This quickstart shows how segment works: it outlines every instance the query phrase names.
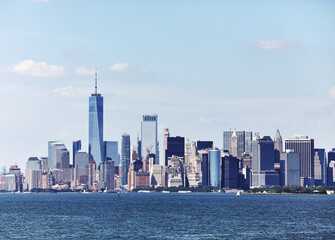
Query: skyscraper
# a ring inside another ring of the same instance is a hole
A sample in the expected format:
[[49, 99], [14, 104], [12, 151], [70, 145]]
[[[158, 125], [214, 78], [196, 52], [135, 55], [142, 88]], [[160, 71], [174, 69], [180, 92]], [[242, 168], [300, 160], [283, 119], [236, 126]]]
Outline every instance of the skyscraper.
[[231, 138], [230, 149], [230, 151], [229, 151], [232, 156], [235, 157], [242, 157], [238, 155], [237, 151], [238, 147], [238, 143], [237, 136], [235, 130], [234, 130]]
[[[240, 159], [242, 155], [245, 151], [245, 131], [235, 131], [237, 139], [237, 157]], [[229, 151], [230, 155], [231, 147], [231, 141], [233, 133], [234, 132], [230, 130], [228, 131], [224, 131], [223, 134], [223, 150]]]
[[221, 185], [221, 151], [218, 149], [213, 149], [208, 151], [209, 163], [209, 180], [210, 186], [215, 187], [220, 187]]
[[327, 172], [326, 165], [326, 156], [325, 149], [315, 149], [314, 162], [314, 178], [315, 184], [316, 186], [325, 185], [326, 183], [326, 170]]
[[121, 184], [123, 185], [127, 185], [128, 183], [128, 174], [130, 162], [130, 135], [129, 135], [125, 133], [122, 135], [121, 148]]
[[104, 141], [104, 156], [114, 161], [114, 165], [117, 166], [121, 165], [120, 164], [120, 159], [118, 149], [118, 142], [116, 141]]
[[165, 153], [165, 157], [166, 157], [164, 166], [168, 166], [168, 158], [174, 156], [172, 155], [177, 156], [183, 158], [184, 161], [185, 151], [185, 141], [184, 137], [176, 136], [178, 137], [168, 137], [167, 140], [167, 149]]
[[81, 140], [76, 140], [78, 141], [73, 141], [72, 147], [73, 145], [72, 158], [72, 167], [74, 168], [76, 164], [76, 162], [74, 161], [76, 161], [75, 157], [77, 152], [80, 150], [81, 150]]
[[252, 141], [252, 186], [257, 187], [279, 186], [279, 174], [274, 169], [275, 156], [274, 151], [274, 143], [270, 136], [264, 136], [262, 139], [256, 138]]
[[310, 139], [306, 136], [300, 136], [302, 137], [297, 137], [290, 139], [285, 139], [285, 148], [286, 150], [293, 149], [295, 153], [296, 152], [300, 153], [300, 174], [301, 186], [313, 186], [314, 184], [314, 157], [315, 153], [314, 146], [314, 139]]
[[279, 151], [279, 153], [283, 152], [282, 139], [281, 134], [280, 136], [280, 132], [277, 128], [276, 134], [274, 138], [274, 149]]
[[165, 159], [167, 159], [166, 156], [167, 145], [168, 137], [170, 137], [170, 135], [169, 128], [164, 128], [163, 133], [163, 159], [165, 162], [165, 164], [167, 160]]
[[97, 71], [95, 74], [95, 92], [89, 98], [89, 157], [94, 159], [97, 167], [98, 167], [100, 163], [104, 160], [103, 139], [103, 97], [97, 91]]
[[159, 164], [159, 152], [158, 145], [157, 132], [157, 128], [158, 116], [156, 115], [143, 115], [143, 118], [141, 124], [141, 152], [142, 156], [140, 156], [141, 158], [146, 157], [147, 152], [147, 148], [150, 152], [155, 154], [155, 163], [153, 164]]
[[252, 152], [252, 142], [253, 136], [251, 131], [249, 132], [245, 132], [245, 152], [250, 153]]

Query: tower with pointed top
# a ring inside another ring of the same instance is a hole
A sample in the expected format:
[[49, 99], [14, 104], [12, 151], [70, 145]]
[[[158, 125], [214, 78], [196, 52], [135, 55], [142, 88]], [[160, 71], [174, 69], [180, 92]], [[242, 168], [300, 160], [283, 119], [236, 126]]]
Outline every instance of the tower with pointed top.
[[283, 152], [283, 148], [282, 137], [281, 137], [279, 129], [277, 129], [276, 134], [274, 138], [274, 149], [280, 151], [278, 152]]
[[242, 156], [238, 156], [238, 141], [236, 133], [236, 132], [234, 129], [231, 139], [230, 154], [235, 157], [240, 157]]
[[97, 69], [95, 75], [95, 91], [89, 98], [89, 148], [88, 150], [90, 159], [94, 159], [95, 163], [97, 168], [99, 165], [104, 159], [103, 138], [103, 97], [98, 93], [97, 88]]

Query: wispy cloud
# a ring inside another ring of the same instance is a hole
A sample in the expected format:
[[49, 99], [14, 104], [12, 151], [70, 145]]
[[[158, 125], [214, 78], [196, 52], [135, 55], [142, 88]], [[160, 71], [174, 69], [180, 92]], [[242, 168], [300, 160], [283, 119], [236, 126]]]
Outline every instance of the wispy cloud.
[[76, 74], [82, 76], [93, 76], [95, 72], [95, 69], [93, 68], [90, 69], [82, 66], [78, 67], [77, 67], [75, 71]]
[[89, 95], [92, 91], [92, 89], [86, 88], [75, 88], [72, 86], [66, 86], [68, 87], [63, 87], [55, 89], [52, 92], [53, 95], [60, 97], [85, 97], [89, 96]]
[[334, 87], [330, 89], [328, 94], [331, 99], [335, 99], [335, 87]]
[[123, 73], [134, 73], [147, 74], [151, 72], [149, 69], [143, 67], [135, 66], [130, 66], [128, 63], [124, 62], [119, 62], [121, 63], [116, 63], [109, 66], [110, 71], [114, 72]]
[[290, 46], [296, 45], [297, 43], [292, 41], [274, 40], [261, 40], [253, 44], [253, 46], [259, 48], [259, 49], [268, 50], [278, 50], [286, 48]]
[[123, 73], [127, 72], [129, 70], [129, 66], [128, 63], [124, 62], [120, 63], [116, 63], [110, 66], [109, 68], [111, 71]]
[[30, 59], [22, 61], [16, 64], [11, 65], [7, 67], [2, 68], [1, 71], [7, 73], [15, 74], [25, 76], [31, 76], [45, 78], [57, 78], [61, 77], [65, 75], [65, 68], [61, 65], [50, 65], [44, 62], [37, 62]]

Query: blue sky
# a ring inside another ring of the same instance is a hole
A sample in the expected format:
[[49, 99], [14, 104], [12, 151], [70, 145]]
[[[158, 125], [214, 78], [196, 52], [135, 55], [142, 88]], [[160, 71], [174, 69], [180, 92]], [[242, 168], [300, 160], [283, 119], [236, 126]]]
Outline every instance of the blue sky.
[[0, 2], [0, 99], [1, 103], [0, 127], [2, 152], [0, 166], [18, 163], [23, 169], [29, 156], [47, 156], [47, 140], [61, 139], [71, 151], [72, 140], [81, 139], [86, 149], [88, 138], [88, 97], [93, 90], [93, 68], [99, 68], [99, 91], [104, 97], [105, 119], [104, 132], [105, 140], [119, 140], [124, 132], [130, 133], [133, 144], [140, 129], [141, 115], [158, 113], [160, 140], [163, 127], [169, 127], [172, 136], [180, 135], [193, 140], [214, 140], [216, 147], [222, 147], [222, 131], [232, 128], [249, 130], [273, 137], [278, 126], [284, 138], [292, 137], [296, 134], [307, 135], [315, 139], [316, 146], [330, 150], [335, 144], [332, 137], [335, 133], [335, 30], [335, 1], [329, 1], [84, 1], [46, 0], [42, 1], [13, 0]]

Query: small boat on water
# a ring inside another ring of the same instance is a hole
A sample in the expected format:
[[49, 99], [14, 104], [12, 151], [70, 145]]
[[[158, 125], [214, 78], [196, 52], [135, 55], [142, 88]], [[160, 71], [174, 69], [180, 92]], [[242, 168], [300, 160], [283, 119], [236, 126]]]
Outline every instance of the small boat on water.
[[334, 195], [334, 190], [326, 190], [327, 195]]
[[165, 190], [160, 193], [170, 193], [170, 191], [165, 191]]
[[237, 191], [236, 196], [240, 196], [241, 192], [240, 194], [240, 191]]

